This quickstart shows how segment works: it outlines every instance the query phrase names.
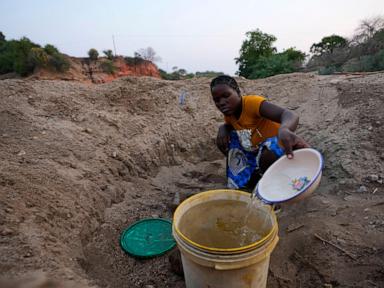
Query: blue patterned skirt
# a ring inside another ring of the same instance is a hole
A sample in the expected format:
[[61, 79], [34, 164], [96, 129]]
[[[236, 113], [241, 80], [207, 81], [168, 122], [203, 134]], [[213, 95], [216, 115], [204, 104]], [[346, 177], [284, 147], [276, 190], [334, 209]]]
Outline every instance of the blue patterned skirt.
[[271, 151], [279, 158], [284, 154], [284, 150], [278, 145], [278, 138], [276, 137], [269, 138], [264, 141], [260, 143], [258, 149], [254, 151], [248, 151], [242, 146], [236, 131], [232, 131], [230, 135], [229, 148], [227, 159], [227, 176], [228, 182], [227, 186], [231, 189], [236, 189], [243, 188], [247, 185], [250, 180], [252, 176], [259, 168], [260, 162], [260, 158], [264, 149], [266, 148]]

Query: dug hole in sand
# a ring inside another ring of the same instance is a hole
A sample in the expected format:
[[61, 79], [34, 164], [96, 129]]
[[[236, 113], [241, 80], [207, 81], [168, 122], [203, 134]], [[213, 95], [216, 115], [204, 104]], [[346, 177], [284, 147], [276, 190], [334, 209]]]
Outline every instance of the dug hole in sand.
[[[202, 191], [223, 188], [225, 184], [225, 161], [215, 146], [216, 131], [224, 119], [212, 102], [209, 89], [210, 79], [202, 78], [179, 81], [168, 81], [145, 77], [130, 77], [99, 85], [62, 81], [0, 80], [0, 157], [1, 161], [0, 180], [0, 275], [8, 279], [14, 278], [31, 287], [184, 287], [184, 280], [171, 272], [167, 255], [147, 260], [138, 260], [126, 255], [119, 246], [119, 237], [123, 229], [139, 219], [150, 217], [172, 218], [174, 195], [179, 195], [181, 199]], [[267, 287], [384, 287], [384, 268], [383, 155], [384, 133], [383, 125], [384, 73], [371, 74], [324, 76], [296, 73], [259, 80], [238, 80], [243, 93], [265, 95], [272, 102], [295, 111], [300, 117], [299, 134], [324, 155], [325, 165], [321, 186], [311, 197], [300, 203], [285, 207], [279, 217], [279, 243], [272, 254]], [[184, 92], [185, 103], [179, 103], [179, 97]]]

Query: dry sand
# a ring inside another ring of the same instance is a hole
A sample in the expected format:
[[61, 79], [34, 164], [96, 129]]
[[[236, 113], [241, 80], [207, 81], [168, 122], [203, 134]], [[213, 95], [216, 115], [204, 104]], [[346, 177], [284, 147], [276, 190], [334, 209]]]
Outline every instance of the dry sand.
[[[172, 203], [176, 192], [183, 198], [201, 191], [224, 187], [224, 158], [215, 148], [214, 139], [222, 118], [210, 99], [209, 80], [204, 78], [173, 82], [147, 77], [130, 77], [99, 85], [62, 81], [0, 80], [0, 276], [6, 279], [22, 279], [18, 287], [184, 287], [183, 279], [170, 271], [167, 255], [149, 260], [137, 260], [126, 255], [119, 247], [119, 236], [122, 230], [135, 221], [145, 217], [172, 217]], [[384, 74], [322, 76], [296, 73], [254, 81], [239, 79], [243, 93], [266, 95], [272, 102], [291, 109], [300, 115], [299, 134], [324, 155], [326, 164], [321, 186], [312, 197], [293, 206], [284, 207], [279, 215], [280, 241], [271, 259], [268, 287], [384, 287], [384, 149], [384, 108]], [[179, 94], [187, 92], [185, 105], [179, 105]], [[2, 283], [0, 287], [17, 287], [15, 283]]]

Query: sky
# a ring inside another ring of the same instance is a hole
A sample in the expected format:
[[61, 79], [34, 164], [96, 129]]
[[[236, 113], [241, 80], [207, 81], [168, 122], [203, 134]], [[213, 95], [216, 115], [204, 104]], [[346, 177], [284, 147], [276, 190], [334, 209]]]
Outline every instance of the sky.
[[171, 72], [173, 67], [183, 68], [189, 72], [204, 71], [216, 71], [234, 75], [238, 68], [234, 59], [238, 57], [242, 42], [246, 39], [245, 32], [259, 29], [265, 33], [274, 35], [278, 40], [273, 44], [280, 52], [292, 46], [308, 54], [312, 43], [320, 42], [322, 37], [336, 34], [345, 37], [351, 37], [361, 20], [377, 16], [384, 16], [384, 0], [235, 0], [91, 0], [0, 0], [0, 30], [5, 35], [7, 40], [20, 38], [24, 36], [41, 45], [53, 44], [62, 52], [72, 56], [85, 57], [90, 48], [96, 48], [102, 55], [102, 50], [109, 49], [114, 50], [113, 41], [114, 37], [117, 55], [131, 56], [141, 48], [152, 47], [161, 58], [161, 62], [155, 63], [162, 69]]

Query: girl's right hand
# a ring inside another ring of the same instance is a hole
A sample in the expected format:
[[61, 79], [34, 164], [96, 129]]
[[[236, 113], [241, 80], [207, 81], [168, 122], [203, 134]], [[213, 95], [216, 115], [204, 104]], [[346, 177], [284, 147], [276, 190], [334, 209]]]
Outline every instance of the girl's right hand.
[[228, 151], [229, 142], [230, 138], [230, 133], [233, 129], [231, 125], [225, 124], [224, 124], [219, 127], [219, 128], [216, 140], [216, 144], [219, 150], [225, 155], [227, 155]]

